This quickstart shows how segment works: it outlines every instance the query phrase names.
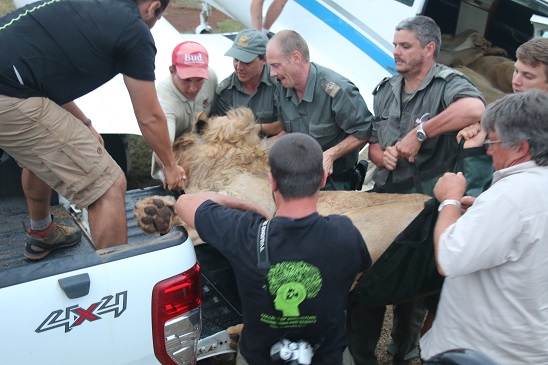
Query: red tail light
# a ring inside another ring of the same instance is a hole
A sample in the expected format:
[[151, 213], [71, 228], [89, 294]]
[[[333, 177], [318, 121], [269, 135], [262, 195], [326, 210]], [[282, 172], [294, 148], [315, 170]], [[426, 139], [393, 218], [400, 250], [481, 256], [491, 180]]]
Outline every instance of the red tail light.
[[201, 278], [199, 265], [197, 263], [193, 268], [181, 274], [157, 283], [153, 289], [152, 298], [152, 328], [154, 351], [157, 358], [163, 365], [179, 365], [196, 364], [196, 351], [201, 329], [201, 317], [200, 313], [201, 301]]

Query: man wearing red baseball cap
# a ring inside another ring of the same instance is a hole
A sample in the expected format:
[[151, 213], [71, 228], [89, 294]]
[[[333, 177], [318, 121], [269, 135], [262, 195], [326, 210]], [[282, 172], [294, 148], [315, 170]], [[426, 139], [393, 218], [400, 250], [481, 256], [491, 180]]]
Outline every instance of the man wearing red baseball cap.
[[[157, 87], [158, 98], [166, 116], [169, 134], [172, 142], [180, 135], [191, 130], [196, 114], [205, 110], [208, 114], [215, 96], [215, 90], [217, 83], [217, 78], [215, 74], [208, 66], [209, 59], [207, 50], [199, 43], [191, 41], [186, 41], [177, 45], [172, 52], [172, 64], [169, 68], [170, 76], [159, 83]], [[162, 166], [155, 154], [153, 154], [151, 170], [151, 176], [156, 179], [163, 179]]]

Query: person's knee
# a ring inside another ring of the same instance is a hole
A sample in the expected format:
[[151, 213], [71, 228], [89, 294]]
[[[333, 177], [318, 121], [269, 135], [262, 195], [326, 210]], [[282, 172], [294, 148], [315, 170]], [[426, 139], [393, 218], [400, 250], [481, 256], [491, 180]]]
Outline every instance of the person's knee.
[[117, 189], [121, 189], [125, 194], [125, 192], [127, 188], [127, 181], [125, 176], [122, 172], [114, 183], [113, 186], [116, 186]]
[[114, 194], [117, 196], [125, 196], [125, 193], [127, 189], [127, 181], [125, 175], [126, 174], [121, 173], [117, 179], [115, 180], [113, 184], [107, 192], [111, 192], [109, 193]]
[[115, 201], [120, 199], [124, 199], [127, 186], [127, 181], [125, 176], [122, 172], [118, 177], [102, 196], [97, 201], [102, 201], [106, 200]]

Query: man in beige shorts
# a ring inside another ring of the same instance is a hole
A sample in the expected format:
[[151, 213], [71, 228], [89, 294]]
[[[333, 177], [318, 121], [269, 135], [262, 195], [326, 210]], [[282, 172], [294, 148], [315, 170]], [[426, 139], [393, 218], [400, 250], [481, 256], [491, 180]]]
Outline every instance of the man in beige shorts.
[[95, 247], [99, 249], [127, 243], [127, 225], [124, 201], [126, 186], [126, 179], [120, 168], [105, 150], [100, 136], [93, 127], [91, 122], [73, 101], [103, 84], [119, 73], [123, 75], [143, 137], [158, 156], [164, 166], [165, 183], [169, 189], [184, 189], [185, 170], [175, 164], [165, 118], [157, 98], [154, 80], [154, 63], [156, 50], [150, 30], [163, 13], [170, 0], [137, 0], [126, 2], [108, 1], [97, 3], [67, 1], [30, 4], [0, 19], [0, 147], [12, 156], [23, 167], [22, 182], [28, 205], [31, 224], [26, 243], [25, 256], [34, 260], [43, 258], [53, 250], [80, 242], [81, 234], [77, 229], [56, 225], [50, 213], [49, 202], [52, 188], [78, 206], [88, 208], [90, 228]]

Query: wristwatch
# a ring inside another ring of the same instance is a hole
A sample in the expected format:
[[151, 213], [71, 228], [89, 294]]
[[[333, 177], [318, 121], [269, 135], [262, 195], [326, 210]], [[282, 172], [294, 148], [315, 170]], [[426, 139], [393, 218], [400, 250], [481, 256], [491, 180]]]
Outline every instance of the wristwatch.
[[418, 128], [416, 132], [417, 140], [420, 142], [424, 142], [427, 138], [427, 136], [424, 130], [423, 129], [423, 123], [419, 123], [421, 124], [418, 124]]
[[451, 199], [447, 199], [447, 200], [442, 201], [438, 207], [438, 212], [440, 212], [445, 206], [450, 205], [454, 205], [459, 207], [460, 209], [461, 205], [461, 202], [458, 200]]

